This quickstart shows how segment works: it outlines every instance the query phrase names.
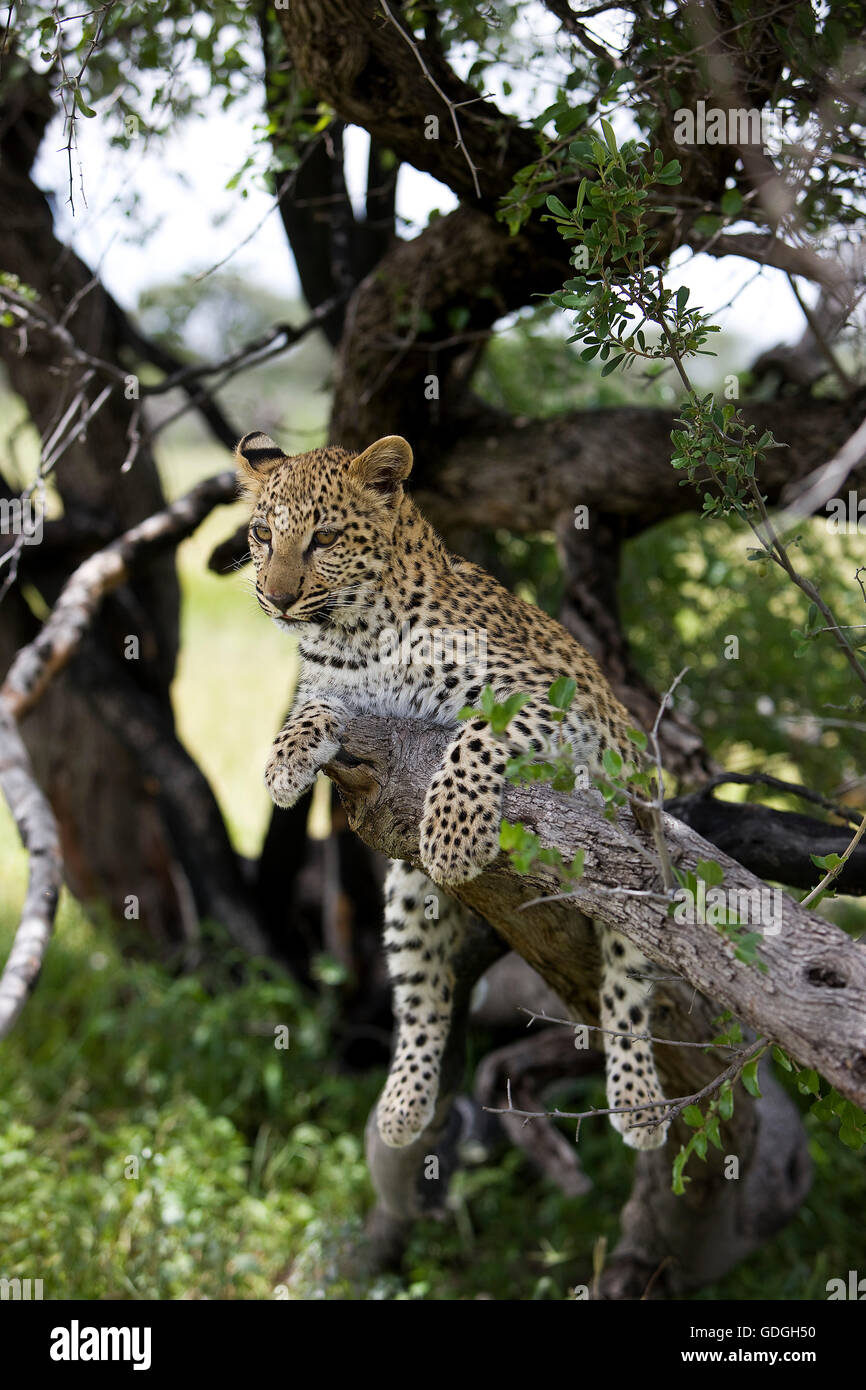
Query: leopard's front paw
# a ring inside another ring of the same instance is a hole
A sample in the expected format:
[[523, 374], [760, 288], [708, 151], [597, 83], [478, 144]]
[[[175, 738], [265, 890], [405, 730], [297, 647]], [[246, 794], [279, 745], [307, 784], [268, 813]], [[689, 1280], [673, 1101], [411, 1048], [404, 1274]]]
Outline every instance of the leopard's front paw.
[[436, 788], [434, 783], [430, 790], [420, 827], [419, 850], [423, 868], [432, 880], [444, 887], [455, 887], [476, 877], [495, 860], [499, 852], [499, 806], [485, 806], [482, 801], [465, 802], [459, 793], [446, 788]]
[[276, 805], [285, 808], [291, 808], [314, 782], [319, 769], [303, 756], [290, 756], [288, 750], [275, 744], [266, 764], [264, 780], [270, 795]]

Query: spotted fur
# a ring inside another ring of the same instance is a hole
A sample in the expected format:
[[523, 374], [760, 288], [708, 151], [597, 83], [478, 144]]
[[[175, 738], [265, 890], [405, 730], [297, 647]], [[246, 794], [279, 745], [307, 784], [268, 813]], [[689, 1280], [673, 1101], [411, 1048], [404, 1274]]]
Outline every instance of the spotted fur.
[[[450, 1024], [454, 958], [462, 939], [465, 908], [439, 891], [471, 880], [497, 857], [506, 758], [515, 752], [538, 751], [545, 740], [568, 741], [576, 762], [598, 772], [605, 749], [634, 753], [627, 739], [628, 718], [592, 657], [549, 615], [515, 596], [479, 567], [450, 553], [402, 489], [413, 460], [407, 441], [390, 435], [358, 455], [327, 447], [290, 459], [267, 435], [247, 435], [237, 447], [238, 472], [254, 504], [249, 533], [258, 601], [267, 614], [298, 639], [301, 671], [292, 711], [274, 743], [266, 768], [265, 781], [276, 804], [292, 806], [339, 749], [341, 726], [356, 712], [432, 720], [455, 732], [427, 791], [420, 829], [420, 869], [394, 862], [387, 877], [384, 942], [393, 986], [397, 1033], [391, 1071], [377, 1111], [384, 1142], [398, 1148], [417, 1139], [436, 1108], [441, 1057]], [[598, 923], [602, 951], [601, 1024], [616, 1034], [648, 1033], [651, 966], [628, 941]], [[608, 1105], [628, 1108], [662, 1099], [650, 1046], [633, 1037], [605, 1036]], [[508, 727], [507, 739], [495, 737], [485, 720], [456, 718], [463, 705], [476, 705], [486, 684], [502, 699], [517, 690], [531, 697]], [[667, 1126], [639, 1127], [648, 1114], [612, 1115], [612, 1122], [633, 1148], [654, 1148], [664, 1142]], [[548, 688], [561, 675], [576, 680], [577, 694], [561, 725], [551, 718]]]

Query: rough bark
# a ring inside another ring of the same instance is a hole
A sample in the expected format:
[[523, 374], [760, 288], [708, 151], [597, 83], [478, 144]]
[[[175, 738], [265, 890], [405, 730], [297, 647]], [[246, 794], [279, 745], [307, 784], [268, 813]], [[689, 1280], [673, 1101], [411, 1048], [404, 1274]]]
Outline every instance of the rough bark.
[[[345, 120], [367, 129], [386, 148], [451, 187], [462, 198], [477, 200], [476, 179], [464, 153], [455, 147], [456, 136], [447, 104], [426, 78], [400, 27], [405, 22], [396, 3], [391, 8], [397, 23], [389, 21], [383, 6], [371, 0], [294, 0], [290, 10], [277, 12], [289, 58], [305, 84], [321, 98], [329, 102]], [[490, 102], [479, 100], [477, 91], [457, 77], [434, 45], [423, 42], [419, 45], [429, 72], [451, 103], [469, 103], [459, 113], [461, 132], [476, 169], [480, 199], [491, 205], [508, 188], [512, 172], [536, 159], [537, 147], [533, 133], [502, 113]], [[437, 116], [441, 127], [437, 139], [424, 133], [427, 116]]]
[[[760, 949], [768, 974], [735, 960], [729, 944], [713, 925], [676, 925], [663, 900], [628, 896], [620, 890], [660, 890], [660, 878], [635, 848], [643, 834], [627, 822], [615, 825], [602, 818], [595, 793], [570, 798], [544, 787], [507, 787], [504, 814], [509, 820], [522, 822], [566, 856], [586, 846], [586, 868], [572, 902], [549, 902], [525, 912], [528, 900], [557, 892], [549, 876], [515, 874], [503, 854], [481, 877], [458, 889], [456, 896], [491, 923], [564, 1000], [576, 996], [570, 971], [596, 965], [596, 951], [586, 917], [599, 917], [633, 940], [648, 956], [735, 1012], [744, 1022], [790, 1050], [805, 1065], [812, 1065], [856, 1104], [866, 1102], [866, 960], [854, 941], [839, 929], [782, 894], [777, 934], [765, 935]], [[447, 732], [407, 721], [360, 718], [353, 720], [342, 742], [347, 755], [361, 764], [352, 769], [337, 761], [326, 769], [341, 788], [351, 825], [362, 837], [393, 857], [417, 861], [417, 832], [426, 788], [449, 738]], [[664, 827], [672, 857], [681, 867], [693, 868], [698, 859], [715, 858], [724, 871], [725, 889], [753, 891], [765, 886], [755, 876], [667, 814]], [[585, 984], [577, 990], [586, 1002], [588, 995]]]
[[[462, 208], [434, 221], [417, 239], [396, 243], [361, 284], [352, 299], [339, 352], [330, 430], [331, 438], [349, 448], [361, 448], [387, 432], [405, 433], [417, 446], [420, 475], [433, 468], [458, 433], [468, 382], [465, 361], [499, 317], [537, 292], [561, 282], [561, 265], [546, 271], [532, 258], [529, 243], [522, 237], [510, 238], [484, 214], [469, 208]], [[457, 307], [468, 314], [467, 328], [455, 334], [447, 316]]]
[[[469, 423], [437, 470], [435, 489], [420, 488], [415, 499], [435, 526], [456, 507], [465, 525], [503, 527], [523, 533], [549, 528], [551, 519], [582, 503], [590, 509], [590, 517], [615, 515], [624, 519], [626, 534], [633, 535], [671, 516], [696, 509], [696, 491], [680, 485], [681, 477], [671, 466], [670, 432], [677, 412], [663, 408], [619, 407], [570, 412], [545, 420], [519, 420], [473, 428]], [[806, 476], [828, 459], [861, 423], [866, 402], [862, 393], [847, 400], [800, 398], [747, 405], [742, 409], [746, 420], [761, 431], [769, 429], [784, 447], [768, 453], [761, 475], [762, 491], [774, 505], [787, 484]], [[841, 488], [866, 489], [866, 463], [851, 472]]]

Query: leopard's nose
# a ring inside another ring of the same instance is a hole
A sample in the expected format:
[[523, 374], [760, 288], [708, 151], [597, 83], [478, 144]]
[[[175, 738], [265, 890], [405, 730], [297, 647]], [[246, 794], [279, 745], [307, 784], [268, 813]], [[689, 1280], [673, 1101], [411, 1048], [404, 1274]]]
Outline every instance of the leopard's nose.
[[298, 593], [278, 592], [273, 592], [266, 590], [264, 595], [268, 603], [280, 611], [284, 613], [295, 604], [298, 598]]

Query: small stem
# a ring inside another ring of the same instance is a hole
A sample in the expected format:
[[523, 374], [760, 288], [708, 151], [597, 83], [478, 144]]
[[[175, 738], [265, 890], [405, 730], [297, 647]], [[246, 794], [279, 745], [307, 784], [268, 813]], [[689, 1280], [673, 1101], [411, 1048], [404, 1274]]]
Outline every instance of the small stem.
[[820, 882], [801, 902], [801, 907], [809, 907], [840, 874], [846, 863], [866, 831], [866, 816], [865, 814], [851, 841], [840, 857], [840, 862], [834, 868], [830, 869]]

